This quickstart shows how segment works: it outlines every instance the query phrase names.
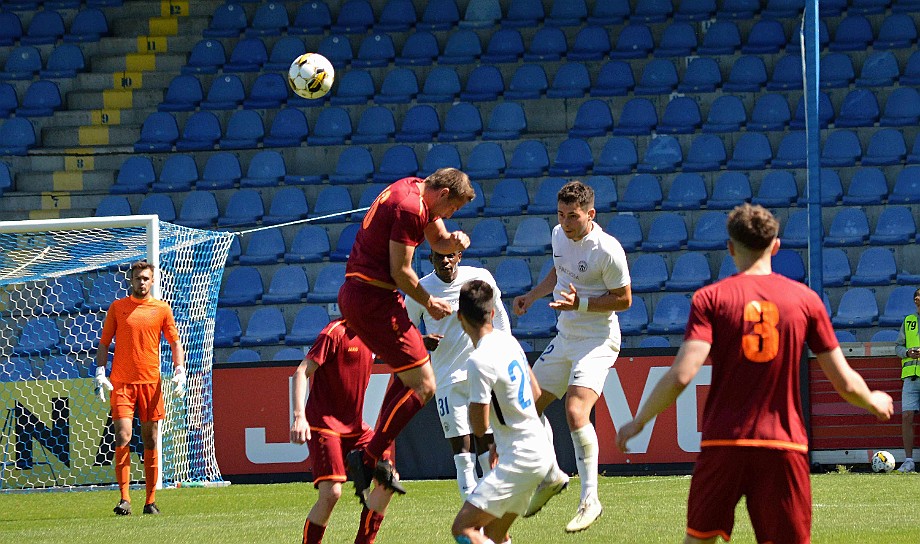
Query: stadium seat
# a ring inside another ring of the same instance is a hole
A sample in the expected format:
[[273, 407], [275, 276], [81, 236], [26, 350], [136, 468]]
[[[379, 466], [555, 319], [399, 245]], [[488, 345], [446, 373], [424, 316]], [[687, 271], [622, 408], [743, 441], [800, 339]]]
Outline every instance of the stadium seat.
[[436, 135], [440, 130], [440, 122], [438, 118], [438, 114], [432, 106], [425, 104], [419, 104], [410, 108], [403, 117], [403, 121], [399, 131], [395, 136], [396, 142], [429, 142], [434, 140]]
[[828, 53], [821, 58], [819, 80], [821, 89], [844, 88], [850, 85], [855, 79], [855, 72], [853, 68], [852, 62], [848, 55], [844, 53]]
[[893, 86], [895, 81], [900, 77], [900, 70], [897, 60], [892, 52], [888, 51], [876, 51], [872, 53], [863, 61], [859, 76], [856, 80], [856, 87], [886, 87]]
[[763, 88], [767, 81], [767, 77], [766, 68], [763, 61], [759, 56], [753, 55], [742, 55], [735, 60], [730, 71], [729, 76], [723, 85], [723, 90], [727, 92], [758, 92]]
[[740, 32], [736, 23], [729, 20], [718, 20], [709, 26], [698, 49], [698, 53], [709, 56], [718, 55], [731, 55], [737, 52], [741, 45], [741, 37]]
[[639, 23], [632, 23], [622, 27], [618, 35], [615, 43], [613, 47], [609, 52], [609, 58], [614, 59], [626, 60], [629, 59], [638, 59], [647, 57], [654, 47], [654, 41], [650, 30], [647, 25]]
[[715, 181], [713, 188], [712, 194], [707, 203], [707, 207], [711, 209], [731, 209], [738, 205], [751, 200], [752, 194], [750, 183], [746, 174], [739, 172], [723, 172]]
[[845, 95], [835, 122], [835, 127], [855, 127], [872, 126], [878, 121], [880, 113], [879, 106], [873, 92], [866, 89], [856, 89]]
[[[906, 316], [916, 312], [916, 307], [913, 301], [913, 295], [916, 289], [914, 286], [897, 286], [889, 294], [878, 322], [879, 326], [898, 327], [903, 323]], [[888, 341], [897, 341], [897, 333], [895, 337]]]
[[692, 55], [698, 46], [698, 42], [695, 29], [690, 23], [684, 22], [674, 22], [664, 28], [658, 45], [653, 51], [654, 57], [684, 57]]
[[309, 208], [303, 190], [297, 187], [290, 186], [279, 189], [272, 198], [269, 211], [263, 218], [263, 225], [275, 225], [303, 219], [307, 217], [309, 212]]
[[883, 20], [879, 29], [877, 37], [873, 42], [872, 47], [877, 50], [887, 50], [907, 48], [917, 43], [917, 28], [912, 18], [908, 14], [900, 13], [895, 13], [890, 15]]
[[674, 9], [671, 0], [648, 0], [636, 5], [630, 18], [649, 23], [656, 23], [663, 22], [670, 18]]
[[182, 137], [175, 143], [177, 151], [197, 151], [214, 149], [221, 136], [221, 130], [220, 123], [216, 115], [209, 111], [197, 111], [187, 118], [182, 131]]
[[460, 83], [456, 70], [445, 66], [438, 66], [431, 70], [425, 80], [422, 91], [417, 98], [417, 102], [453, 102], [455, 98], [459, 95], [461, 90]]
[[0, 46], [6, 47], [14, 45], [21, 37], [23, 33], [23, 28], [21, 19], [17, 14], [11, 11], [0, 12]]
[[848, 256], [841, 248], [822, 248], [822, 257], [823, 283], [824, 287], [839, 287], [844, 285], [850, 280], [851, 272]]
[[264, 63], [263, 70], [268, 71], [277, 71], [283, 73], [287, 72], [294, 59], [306, 53], [305, 45], [302, 39], [292, 35], [281, 37], [276, 41], [272, 47], [267, 62]]
[[449, 65], [453, 65], [475, 63], [482, 54], [482, 47], [479, 36], [473, 31], [463, 29], [450, 34], [443, 51], [438, 57], [439, 64]]
[[29, 149], [36, 145], [36, 140], [34, 128], [28, 119], [20, 118], [12, 118], [5, 121], [0, 128], [0, 155], [26, 155]]
[[67, 314], [82, 311], [85, 302], [82, 281], [73, 275], [49, 279], [42, 289], [42, 294], [40, 310], [47, 314]]
[[426, 178], [439, 168], [449, 167], [458, 169], [462, 169], [461, 159], [457, 148], [452, 144], [436, 144], [429, 149], [422, 166], [418, 173], [419, 177]]
[[259, 363], [261, 360], [261, 356], [256, 350], [248, 349], [236, 349], [227, 356], [227, 363]]
[[0, 83], [0, 118], [9, 118], [19, 105], [17, 94], [13, 86], [8, 83]]
[[728, 169], [753, 170], [759, 170], [764, 169], [773, 156], [769, 141], [764, 134], [757, 132], [749, 132], [741, 135], [735, 142], [732, 158], [727, 163]]
[[504, 94], [504, 98], [516, 100], [535, 99], [540, 98], [548, 90], [548, 82], [545, 71], [541, 65], [537, 64], [524, 64], [515, 71]]
[[659, 215], [656, 215], [652, 222], [648, 232], [641, 245], [642, 251], [677, 251], [687, 244], [688, 238], [687, 230], [684, 218], [673, 212], [664, 212]]
[[417, 78], [414, 71], [406, 68], [396, 68], [398, 69], [388, 70], [381, 86], [380, 92], [374, 96], [374, 101], [378, 104], [407, 104], [411, 102], [419, 92], [419, 87]]
[[[611, 50], [611, 46], [607, 28], [600, 26], [589, 25], [582, 28], [575, 36], [573, 44], [569, 48], [566, 57], [568, 61], [592, 61], [601, 60], [606, 57]], [[622, 37], [624, 33], [629, 32], [627, 29], [637, 28], [645, 25], [633, 25], [624, 28], [620, 35]], [[635, 47], [639, 48], [643, 48], [644, 44], [635, 43]]]
[[194, 111], [203, 98], [203, 93], [200, 82], [196, 77], [189, 75], [180, 75], [172, 79], [167, 89], [163, 102], [157, 106], [158, 110], [166, 112], [183, 111]]
[[836, 26], [833, 38], [829, 45], [830, 51], [862, 51], [867, 49], [869, 45], [874, 39], [874, 35], [871, 24], [867, 18], [862, 15], [856, 14], [847, 14]]
[[410, 0], [388, 0], [384, 6], [376, 23], [374, 26], [376, 30], [387, 32], [405, 32], [417, 24], [418, 18], [415, 7]]
[[710, 19], [714, 16], [716, 9], [716, 4], [715, 0], [685, 0], [680, 2], [675, 11], [673, 17], [677, 21], [701, 21]]
[[578, 138], [570, 138], [565, 140], [559, 145], [555, 159], [549, 169], [549, 174], [556, 176], [580, 176], [586, 174], [591, 168], [593, 164], [593, 159], [590, 147], [585, 140]]
[[427, 4], [417, 25], [418, 28], [426, 30], [437, 31], [447, 30], [452, 28], [458, 24], [460, 17], [459, 10], [456, 4], [455, 0], [431, 0]]
[[399, 54], [395, 60], [395, 65], [410, 66], [427, 66], [431, 65], [439, 54], [439, 50], [437, 41], [435, 37], [431, 32], [419, 30], [407, 37]]
[[541, 141], [533, 140], [522, 140], [515, 148], [513, 152], [512, 157], [505, 171], [505, 175], [509, 177], [537, 177], [543, 175], [549, 166], [549, 160], [546, 148]]
[[331, 28], [332, 32], [348, 34], [364, 34], [369, 28], [373, 26], [375, 19], [372, 7], [367, 0], [346, 0], [341, 6], [334, 23]]
[[240, 164], [237, 158], [234, 154], [227, 152], [222, 152], [209, 155], [200, 179], [195, 186], [200, 190], [204, 190], [229, 189], [234, 187], [239, 181], [242, 176]]
[[633, 251], [637, 249], [641, 243], [643, 235], [640, 225], [636, 216], [632, 214], [617, 214], [612, 216], [604, 227], [605, 232], [609, 233], [617, 239], [626, 251]]
[[286, 328], [284, 318], [279, 307], [261, 307], [256, 309], [251, 315], [247, 323], [245, 333], [240, 337], [239, 345], [248, 347], [269, 345], [278, 343], [282, 341], [286, 332]]
[[[820, 203], [825, 206], [834, 206], [841, 202], [843, 194], [843, 188], [837, 171], [831, 168], [822, 168], [820, 172], [821, 198]], [[809, 199], [807, 184], [798, 200], [798, 206], [803, 207], [807, 206]]]
[[783, 226], [783, 232], [781, 238], [783, 247], [794, 248], [807, 248], [809, 235], [808, 232], [808, 215], [807, 210], [796, 210], [789, 214]]
[[684, 96], [671, 99], [666, 106], [660, 121], [656, 129], [657, 133], [662, 134], [687, 134], [692, 133], [699, 128], [702, 121], [698, 104], [693, 98]]
[[255, 189], [241, 189], [231, 194], [227, 207], [223, 215], [218, 218], [218, 226], [238, 226], [251, 225], [256, 223], [261, 219], [264, 214], [264, 208], [260, 194]]
[[724, 212], [714, 211], [707, 211], [699, 215], [694, 226], [693, 233], [687, 243], [688, 249], [695, 250], [719, 250], [725, 248], [728, 240], [728, 234], [726, 226], [727, 216]]
[[481, 142], [472, 149], [467, 159], [464, 171], [474, 180], [498, 178], [506, 168], [506, 163], [503, 150], [499, 145], [493, 142]]
[[742, 54], [775, 54], [785, 47], [787, 40], [782, 24], [778, 21], [769, 19], [762, 19], [753, 24], [741, 49]]
[[330, 254], [330, 244], [328, 234], [325, 229], [317, 225], [308, 225], [302, 225], [295, 235], [289, 251], [284, 254], [284, 261], [289, 264], [295, 263], [322, 262]]
[[349, 211], [353, 208], [351, 197], [347, 189], [342, 186], [329, 186], [323, 188], [318, 195], [312, 211], [309, 217], [314, 219], [314, 223], [333, 223], [342, 221], [342, 215], [336, 215], [322, 219], [318, 218], [329, 215]]
[[62, 105], [61, 93], [56, 83], [49, 80], [38, 80], [31, 83], [27, 88], [21, 102], [21, 106], [16, 109], [16, 115], [20, 117], [49, 117], [53, 115], [55, 111], [61, 109]]
[[590, 90], [590, 95], [594, 97], [625, 96], [635, 87], [635, 80], [632, 69], [629, 63], [619, 60], [612, 60], [602, 65]]
[[82, 50], [79, 46], [72, 44], [63, 44], [54, 48], [48, 57], [44, 69], [39, 71], [40, 78], [74, 78], [78, 74], [86, 70], [85, 59]]
[[[170, 113], [162, 112], [154, 112], [145, 119], [141, 128], [140, 138], [134, 145], [135, 152], [164, 152], [171, 151], [179, 137], [179, 133], [175, 118]], [[2, 132], [0, 130], [0, 141], [5, 141]], [[15, 120], [11, 119], [3, 127], [10, 123]]]
[[893, 251], [885, 247], [871, 247], [866, 249], [861, 253], [854, 273], [850, 280], [851, 285], [861, 286], [886, 285], [894, 281], [897, 273], [897, 267]]
[[503, 216], [520, 214], [529, 204], [529, 198], [527, 189], [522, 181], [516, 178], [508, 178], [499, 181], [495, 186], [491, 194], [483, 211], [484, 216], [500, 217]]
[[106, 195], [99, 203], [96, 208], [94, 215], [96, 217], [121, 216], [132, 215], [132, 211], [131, 206], [127, 199], [123, 196], [117, 195]]
[[656, 304], [653, 311], [653, 316], [648, 326], [648, 332], [654, 334], [682, 334], [685, 329], [690, 310], [690, 302], [687, 295], [675, 293], [670, 293], [663, 296]]
[[858, 208], [841, 208], [837, 212], [833, 219], [829, 228], [828, 234], [824, 241], [825, 246], [831, 247], [844, 246], [859, 246], [864, 244], [868, 240], [869, 234], [869, 227], [867, 218], [865, 212]]
[[587, 21], [591, 24], [611, 25], [621, 23], [630, 16], [631, 6], [627, 0], [597, 0], [594, 4], [589, 14]]
[[674, 63], [669, 59], [662, 59], [654, 59], [647, 64], [643, 70], [639, 81], [634, 90], [634, 94], [669, 94], [673, 92], [678, 85], [679, 79]]
[[158, 192], [184, 192], [192, 190], [192, 185], [198, 180], [198, 173], [197, 166], [193, 158], [188, 155], [170, 155], [164, 162], [159, 178], [152, 186], [153, 191]]
[[636, 168], [638, 160], [635, 146], [632, 140], [622, 136], [613, 136], [608, 138], [598, 157], [593, 170], [595, 173], [608, 175], [627, 174], [631, 172]]
[[337, 106], [346, 105], [355, 105], [367, 103], [375, 93], [375, 87], [370, 74], [367, 70], [354, 69], [348, 71], [341, 77], [335, 93], [330, 99], [330, 103]]
[[525, 256], [530, 255], [541, 256], [546, 254], [551, 249], [551, 228], [547, 220], [541, 217], [524, 217], [518, 224], [511, 244], [506, 247], [506, 255], [517, 256]]
[[664, 259], [660, 254], [654, 253], [645, 253], [640, 255], [630, 264], [631, 286], [631, 291], [638, 293], [660, 291], [663, 287], [668, 278], [668, 270], [667, 265]]
[[703, 134], [694, 138], [692, 142], [683, 165], [683, 170], [687, 172], [706, 171], [718, 170], [726, 162], [726, 152], [722, 140], [717, 136], [710, 134]]
[[764, 131], [769, 131], [784, 130], [791, 120], [791, 114], [787, 100], [784, 95], [776, 93], [768, 93], [760, 96], [755, 103], [751, 114], [751, 118], [747, 125], [749, 130]]
[[657, 112], [651, 101], [646, 98], [638, 97], [629, 100], [625, 103], [618, 119], [618, 124], [613, 130], [613, 134], [622, 136], [633, 135], [649, 135], [658, 122]]
[[283, 2], [269, 2], [260, 5], [256, 10], [253, 16], [251, 24], [245, 31], [246, 37], [255, 36], [278, 36], [285, 32], [290, 22]]
[[520, 138], [527, 128], [527, 123], [525, 113], [521, 105], [515, 102], [501, 102], [492, 110], [487, 127], [483, 130], [482, 137], [485, 140], [514, 140]]
[[660, 185], [658, 179], [650, 174], [645, 173], [635, 175], [629, 180], [624, 193], [618, 202], [617, 209], [621, 211], [651, 211], [661, 204], [663, 197]]
[[501, 291], [503, 297], [511, 297], [521, 295], [529, 291], [532, 286], [532, 282], [529, 265], [523, 258], [507, 258], [500, 261], [495, 270], [494, 278], [498, 287]]
[[920, 167], [914, 166], [908, 166], [902, 170], [897, 176], [893, 187], [888, 199], [889, 204], [893, 203], [914, 204], [920, 202]]
[[665, 291], [693, 291], [711, 282], [712, 276], [706, 255], [700, 252], [688, 252], [680, 255], [674, 263], [670, 279], [665, 282], [664, 287]]
[[558, 192], [566, 182], [565, 178], [557, 177], [545, 177], [540, 183], [533, 198], [527, 208], [528, 214], [556, 214], [558, 202], [557, 199]]
[[266, 265], [273, 264], [279, 261], [285, 252], [285, 243], [280, 229], [268, 229], [254, 232], [249, 236], [249, 240], [245, 250], [239, 257], [239, 263], [245, 265]]
[[43, 10], [35, 13], [30, 22], [27, 30], [20, 39], [20, 44], [25, 45], [48, 45], [53, 44], [62, 39], [65, 33], [65, 28], [63, 19], [59, 12], [52, 10]]
[[677, 91], [681, 93], [697, 93], [714, 92], [722, 83], [722, 76], [718, 65], [714, 59], [709, 57], [696, 57], [689, 62], [681, 80], [678, 84]]
[[198, 228], [212, 228], [218, 219], [218, 208], [216, 200], [214, 196], [211, 192], [203, 190], [196, 190], [188, 193], [182, 203], [176, 223], [184, 226]]
[[241, 80], [236, 74], [227, 74], [213, 80], [207, 94], [206, 99], [201, 102], [200, 107], [204, 110], [231, 110], [235, 109], [241, 105], [245, 98], [245, 91]]
[[906, 161], [907, 164], [911, 165], [920, 163], [920, 139], [915, 137], [911, 151], [909, 155], [907, 156]]
[[[239, 258], [242, 252], [242, 247], [240, 241], [240, 236], [233, 236], [225, 263], [225, 266], [233, 265], [234, 264], [238, 264]], [[215, 210], [214, 214], [215, 220], [217, 215]], [[216, 210], [216, 203], [215, 208]]]
[[315, 34], [322, 34], [332, 26], [332, 20], [330, 11], [326, 3], [322, 1], [315, 1], [301, 4], [296, 13], [293, 20], [287, 30], [288, 34], [296, 35]]
[[357, 233], [361, 226], [359, 223], [350, 223], [341, 231], [334, 247], [330, 253], [329, 257], [330, 261], [344, 262], [348, 260], [349, 255], [354, 245]]
[[857, 342], [857, 338], [853, 332], [846, 330], [834, 330], [835, 336], [840, 343]]
[[806, 154], [807, 149], [805, 132], [799, 131], [793, 131], [786, 134], [780, 142], [773, 159], [771, 163], [772, 168], [805, 168], [807, 159]]
[[306, 305], [296, 314], [289, 333], [285, 337], [285, 344], [293, 346], [304, 346], [313, 344], [321, 331], [329, 323], [330, 318], [325, 308], [320, 305]]
[[638, 345], [639, 348], [670, 348], [670, 341], [665, 337], [657, 335], [643, 335], [643, 336]]
[[718, 18], [737, 20], [743, 20], [752, 19], [761, 8], [760, 3], [756, 0], [724, 0], [721, 4], [719, 10], [715, 13]]
[[821, 154], [821, 165], [839, 167], [853, 166], [860, 158], [862, 154], [862, 150], [858, 137], [854, 131], [846, 130], [836, 130], [830, 132], [825, 140]]
[[37, 380], [65, 380], [83, 378], [87, 377], [87, 370], [85, 366], [83, 368], [72, 356], [52, 356], [44, 360], [44, 364], [40, 366], [34, 366], [32, 377]]
[[875, 295], [871, 290], [865, 287], [854, 287], [844, 292], [837, 307], [837, 311], [832, 320], [833, 326], [850, 327], [868, 327], [873, 325], [877, 320], [879, 313]]
[[884, 128], [874, 133], [871, 137], [867, 146], [866, 151], [861, 160], [861, 164], [865, 166], [874, 166], [897, 165], [903, 162], [907, 153], [907, 148], [903, 136], [900, 131], [892, 128]]
[[681, 173], [672, 180], [667, 196], [663, 201], [661, 206], [663, 210], [700, 209], [707, 199], [707, 192], [704, 180], [700, 174], [694, 173]]
[[567, 41], [565, 33], [559, 28], [555, 27], [544, 26], [536, 31], [531, 40], [529, 47], [523, 55], [524, 62], [552, 62], [559, 61], [567, 53], [568, 49]]
[[[827, 93], [823, 92], [819, 92], [818, 109], [818, 120], [821, 128], [827, 128], [828, 124], [834, 119], [835, 113], [834, 108]], [[800, 98], [797, 103], [793, 118], [790, 122], [790, 127], [794, 129], [805, 129], [805, 110], [803, 98]]]
[[240, 179], [240, 187], [270, 187], [278, 185], [285, 177], [286, 173], [286, 169], [283, 156], [279, 152], [272, 150], [263, 150], [253, 155], [247, 169], [246, 175]]
[[463, 19], [457, 24], [462, 28], [486, 28], [494, 26], [502, 17], [502, 10], [498, 0], [470, 0], [466, 7]]
[[535, 338], [552, 336], [555, 331], [556, 317], [555, 311], [549, 307], [547, 299], [539, 299], [529, 308], [527, 313], [518, 318], [516, 325], [512, 327], [512, 331], [515, 337], [520, 338]]
[[306, 141], [309, 134], [309, 130], [306, 117], [300, 109], [293, 107], [286, 107], [276, 112], [268, 133], [263, 140], [264, 147], [297, 147]]
[[337, 302], [338, 291], [345, 279], [345, 263], [331, 263], [321, 268], [314, 284], [313, 290], [307, 294], [307, 303], [320, 303]]
[[[766, 86], [766, 89], [772, 91], [781, 91], [802, 88], [803, 82], [802, 64], [799, 56], [788, 54], [780, 58], [774, 65], [771, 77]], [[794, 31], [793, 35], [798, 35]]]
[[268, 61], [268, 53], [265, 44], [261, 38], [251, 37], [246, 37], [237, 42], [230, 54], [228, 61], [223, 65], [223, 72], [259, 72], [264, 64]]
[[181, 68], [181, 73], [186, 75], [203, 74], [215, 74], [227, 62], [225, 51], [221, 41], [214, 39], [203, 39], [196, 43], [193, 47], [186, 65]]
[[48, 356], [57, 348], [60, 341], [60, 332], [54, 319], [47, 317], [34, 317], [28, 319], [22, 326], [15, 345], [12, 350], [13, 354], [20, 356]]
[[214, 347], [232, 347], [238, 343], [242, 333], [242, 329], [237, 311], [227, 308], [217, 308], [214, 329]]
[[250, 149], [255, 148], [261, 143], [264, 136], [264, 128], [261, 116], [256, 112], [252, 110], [237, 110], [232, 113], [227, 123], [226, 133], [220, 140], [219, 145], [221, 149]]
[[312, 133], [308, 136], [307, 141], [309, 145], [339, 145], [344, 144], [347, 139], [351, 137], [352, 131], [352, 124], [348, 111], [342, 108], [334, 106], [322, 108], [316, 121]]
[[[894, 330], [890, 329], [883, 329], [875, 332], [870, 339], [869, 342], [874, 343], [890, 342], [894, 342], [897, 340], [898, 332]], [[899, 322], [903, 322], [903, 317]], [[881, 316], [880, 318], [880, 326], [881, 324]]]
[[218, 306], [245, 306], [257, 304], [264, 294], [264, 286], [258, 268], [250, 266], [240, 266], [230, 270], [229, 274], [225, 277], [218, 300]]
[[561, 65], [559, 69], [556, 73], [551, 85], [546, 92], [547, 97], [552, 98], [580, 98], [584, 96], [591, 85], [589, 73], [585, 65], [578, 62], [569, 62]]
[[247, 17], [245, 11], [241, 5], [236, 3], [226, 3], [216, 7], [208, 27], [202, 31], [202, 35], [207, 38], [238, 37], [248, 25]]
[[265, 73], [258, 76], [253, 82], [249, 95], [243, 102], [244, 109], [279, 109], [288, 97], [289, 88], [286, 80], [281, 74], [275, 73]]
[[920, 266], [917, 265], [920, 263], [920, 247], [915, 244], [909, 244], [901, 247], [902, 258], [898, 260], [899, 270], [896, 278], [898, 284], [915, 286], [920, 284]]
[[501, 73], [496, 66], [489, 65], [481, 65], [475, 67], [469, 74], [467, 79], [466, 86], [460, 95], [461, 100], [473, 102], [488, 101], [495, 101], [504, 91], [504, 84]]
[[772, 267], [773, 271], [797, 282], [804, 282], [806, 274], [804, 261], [799, 253], [792, 249], [780, 249], [771, 259]]
[[783, 208], [791, 206], [798, 198], [798, 187], [794, 176], [791, 172], [784, 170], [778, 170], [767, 173], [761, 181], [757, 194], [752, 200], [752, 204], [757, 204], [769, 208]]
[[482, 62], [491, 64], [516, 62], [523, 56], [524, 50], [524, 44], [520, 32], [516, 29], [500, 29], [493, 33], [481, 58]]
[[920, 95], [915, 88], [903, 86], [894, 89], [889, 92], [879, 124], [882, 126], [911, 126], [916, 125], [920, 116]]
[[659, 135], [650, 141], [643, 158], [637, 167], [637, 171], [641, 173], [663, 173], [674, 172], [683, 159], [679, 141], [675, 137], [667, 135]]
[[273, 274], [268, 291], [262, 296], [263, 303], [270, 304], [296, 304], [301, 302], [306, 296], [309, 290], [309, 283], [303, 266], [287, 265], [279, 268]]
[[329, 177], [330, 183], [337, 184], [350, 184], [365, 183], [370, 180], [374, 172], [374, 165], [372, 157], [368, 148], [355, 146], [351, 146], [344, 149], [338, 158], [335, 170]]
[[390, 183], [403, 178], [417, 175], [419, 169], [419, 165], [413, 148], [406, 145], [395, 145], [386, 150], [374, 175], [374, 181], [381, 182]]
[[747, 120], [747, 114], [741, 99], [734, 95], [721, 95], [712, 102], [709, 111], [706, 121], [702, 127], [702, 132], [713, 133], [740, 132], [742, 126], [746, 124]]
[[617, 312], [617, 317], [619, 324], [620, 330], [623, 335], [638, 335], [643, 333], [646, 329], [648, 325], [648, 310], [642, 297], [633, 297], [631, 306], [626, 310], [621, 312]]
[[394, 136], [396, 129], [395, 124], [395, 120], [392, 113], [388, 108], [381, 106], [373, 106], [364, 110], [358, 122], [357, 128], [352, 138], [352, 143], [359, 144], [385, 143]]
[[502, 254], [509, 243], [505, 226], [499, 218], [486, 218], [476, 224], [470, 234], [470, 246], [464, 253], [465, 256], [472, 257], [487, 257], [498, 256]]

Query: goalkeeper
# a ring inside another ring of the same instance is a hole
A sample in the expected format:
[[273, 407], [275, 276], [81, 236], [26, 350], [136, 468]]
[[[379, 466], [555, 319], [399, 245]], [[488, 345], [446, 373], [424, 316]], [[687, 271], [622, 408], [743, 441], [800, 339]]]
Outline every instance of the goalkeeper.
[[[155, 490], [158, 478], [158, 460], [157, 441], [159, 422], [165, 415], [160, 372], [160, 336], [162, 332], [172, 350], [174, 369], [173, 381], [177, 395], [184, 395], [186, 382], [185, 359], [172, 311], [168, 303], [153, 298], [154, 266], [143, 260], [130, 265], [130, 296], [114, 301], [108, 309], [97, 351], [97, 365], [94, 382], [99, 399], [105, 402], [105, 390], [111, 391], [110, 405], [115, 434], [115, 471], [122, 498], [113, 511], [118, 515], [131, 515], [130, 490], [130, 449], [133, 415], [137, 414], [140, 420], [143, 443], [146, 492], [144, 514], [160, 514], [155, 501]], [[105, 369], [113, 338], [116, 345], [110, 378], [105, 378]]]

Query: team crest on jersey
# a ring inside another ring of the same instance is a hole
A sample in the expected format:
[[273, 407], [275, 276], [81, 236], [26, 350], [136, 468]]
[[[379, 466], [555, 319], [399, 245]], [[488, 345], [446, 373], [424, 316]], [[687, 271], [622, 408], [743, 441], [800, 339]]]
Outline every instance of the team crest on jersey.
[[583, 260], [578, 262], [578, 269], [581, 273], [586, 271], [588, 266], [586, 261]]

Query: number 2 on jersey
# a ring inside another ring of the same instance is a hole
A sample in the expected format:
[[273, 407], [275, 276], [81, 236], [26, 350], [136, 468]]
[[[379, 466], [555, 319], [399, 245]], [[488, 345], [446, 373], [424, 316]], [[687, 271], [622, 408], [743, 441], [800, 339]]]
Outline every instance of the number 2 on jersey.
[[752, 333], [743, 335], [742, 340], [742, 350], [746, 358], [753, 362], [762, 363], [771, 361], [777, 355], [779, 347], [779, 334], [776, 326], [779, 321], [779, 314], [778, 309], [774, 303], [767, 301], [750, 301], [745, 305], [743, 316], [745, 322], [753, 323]]
[[508, 368], [511, 384], [519, 381], [518, 388], [518, 401], [522, 409], [529, 407], [532, 403], [527, 376], [526, 372], [519, 361], [515, 360], [509, 364]]

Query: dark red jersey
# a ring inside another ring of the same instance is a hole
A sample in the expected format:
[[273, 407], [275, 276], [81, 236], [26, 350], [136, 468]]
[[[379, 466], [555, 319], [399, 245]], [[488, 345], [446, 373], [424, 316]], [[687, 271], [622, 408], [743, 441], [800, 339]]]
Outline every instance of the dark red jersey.
[[393, 241], [414, 247], [420, 244], [424, 239], [424, 228], [436, 218], [430, 217], [428, 209], [422, 199], [422, 194], [418, 184], [422, 182], [422, 178], [410, 177], [395, 182], [384, 189], [374, 202], [364, 219], [357, 235], [346, 265], [346, 277], [352, 277], [390, 288], [396, 289], [395, 282], [390, 273], [389, 242]]
[[371, 372], [374, 356], [353, 331], [346, 327], [344, 320], [334, 320], [323, 329], [306, 356], [320, 365], [311, 378], [310, 391], [305, 409], [305, 415], [311, 427], [325, 429], [344, 435], [359, 433], [367, 428], [362, 419], [364, 399]]
[[699, 290], [693, 296], [685, 340], [701, 340], [711, 343], [712, 381], [703, 416], [701, 446], [725, 445], [752, 446], [807, 451], [808, 442], [802, 414], [800, 392], [800, 364], [806, 343], [815, 354], [830, 351], [838, 345], [823, 302], [813, 290], [778, 274], [756, 275], [737, 274]]

